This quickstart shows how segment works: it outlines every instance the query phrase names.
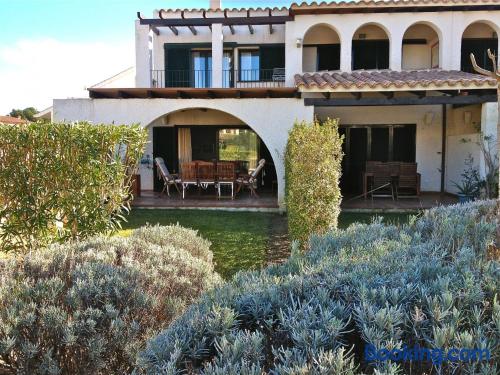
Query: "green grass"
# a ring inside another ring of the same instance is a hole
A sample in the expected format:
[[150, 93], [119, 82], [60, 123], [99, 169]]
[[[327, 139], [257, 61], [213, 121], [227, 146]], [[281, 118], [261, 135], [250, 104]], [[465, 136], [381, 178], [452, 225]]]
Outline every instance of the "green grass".
[[[213, 251], [216, 265], [216, 271], [226, 278], [230, 277], [240, 270], [257, 269], [267, 264], [267, 256], [271, 226], [279, 218], [278, 214], [250, 212], [235, 212], [200, 210], [173, 210], [151, 209], [133, 209], [128, 218], [128, 222], [123, 224], [123, 230], [118, 233], [124, 236], [129, 234], [131, 230], [147, 224], [156, 224], [165, 225], [178, 223], [183, 226], [198, 230], [199, 234], [212, 242], [211, 250]], [[363, 222], [370, 222], [374, 215], [368, 214], [343, 213], [340, 218], [339, 227], [345, 227], [356, 221]], [[400, 223], [408, 221], [408, 215], [391, 214], [383, 216], [385, 221]]]

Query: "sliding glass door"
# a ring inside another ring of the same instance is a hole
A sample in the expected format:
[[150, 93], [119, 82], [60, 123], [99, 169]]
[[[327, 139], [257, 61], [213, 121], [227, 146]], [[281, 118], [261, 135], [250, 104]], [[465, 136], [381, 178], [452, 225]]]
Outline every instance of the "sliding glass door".
[[205, 50], [201, 51], [192, 51], [192, 83], [194, 88], [207, 88], [211, 87], [212, 60], [211, 51]]
[[361, 191], [361, 176], [365, 166], [366, 161], [377, 161], [386, 162], [390, 161], [415, 162], [416, 148], [416, 126], [412, 124], [407, 125], [348, 125], [341, 127], [340, 133], [344, 135], [344, 151], [342, 185], [343, 192], [352, 193]]

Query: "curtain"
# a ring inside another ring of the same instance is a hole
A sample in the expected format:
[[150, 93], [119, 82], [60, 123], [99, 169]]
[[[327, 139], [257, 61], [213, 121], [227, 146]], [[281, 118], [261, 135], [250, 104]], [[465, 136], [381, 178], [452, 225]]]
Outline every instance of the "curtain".
[[189, 128], [178, 128], [178, 148], [179, 168], [182, 163], [191, 162], [192, 160], [191, 132]]

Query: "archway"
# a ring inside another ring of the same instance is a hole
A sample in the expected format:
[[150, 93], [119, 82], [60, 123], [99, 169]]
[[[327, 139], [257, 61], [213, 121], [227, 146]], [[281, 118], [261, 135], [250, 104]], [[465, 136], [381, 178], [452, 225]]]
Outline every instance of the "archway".
[[416, 23], [409, 27], [404, 34], [402, 48], [402, 70], [412, 70], [438, 68], [440, 67], [440, 38], [436, 28], [424, 23]]
[[[148, 126], [150, 135], [152, 159], [156, 157], [162, 157], [171, 173], [182, 173], [182, 164], [194, 161], [225, 162], [230, 162], [235, 164], [236, 173], [243, 175], [250, 173], [256, 168], [260, 159], [265, 159], [266, 163], [262, 172], [257, 178], [258, 191], [265, 193], [265, 198], [277, 197], [277, 175], [273, 157], [267, 146], [254, 129], [238, 118], [226, 112], [220, 110], [204, 108], [187, 108], [174, 111], [157, 118]], [[159, 191], [162, 187], [156, 176], [156, 170], [153, 171], [154, 190]], [[208, 191], [209, 196], [214, 196], [213, 192]]]
[[330, 26], [326, 24], [318, 24], [311, 27], [305, 34], [303, 40], [303, 49], [302, 68], [303, 72], [331, 71], [340, 69], [340, 52], [341, 44], [339, 34]]
[[470, 24], [464, 31], [462, 35], [461, 48], [461, 70], [467, 72], [474, 72], [470, 58], [470, 54], [473, 53], [479, 65], [489, 70], [493, 68], [490, 60], [487, 55], [487, 50], [489, 49], [496, 54], [498, 49], [498, 35], [496, 30], [489, 23], [480, 21]]
[[352, 70], [367, 69], [389, 69], [389, 52], [390, 36], [387, 31], [381, 25], [369, 23], [362, 26], [357, 29], [352, 38]]

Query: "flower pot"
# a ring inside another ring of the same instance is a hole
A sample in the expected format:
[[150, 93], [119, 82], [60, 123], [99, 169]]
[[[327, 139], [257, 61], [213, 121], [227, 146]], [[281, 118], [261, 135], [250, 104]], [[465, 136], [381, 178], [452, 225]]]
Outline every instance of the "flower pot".
[[460, 194], [457, 194], [459, 202], [460, 203], [466, 203], [472, 201], [473, 201], [474, 197], [471, 195], [464, 194], [458, 193]]

